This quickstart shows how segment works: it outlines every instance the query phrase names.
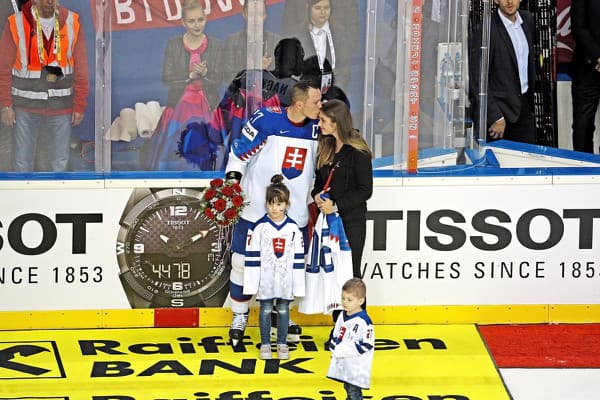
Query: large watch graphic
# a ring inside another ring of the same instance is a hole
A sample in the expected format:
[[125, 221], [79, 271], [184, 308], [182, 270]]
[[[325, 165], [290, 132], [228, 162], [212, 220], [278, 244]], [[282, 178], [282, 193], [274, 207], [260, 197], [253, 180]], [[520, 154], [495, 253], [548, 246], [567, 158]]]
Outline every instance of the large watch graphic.
[[230, 271], [228, 238], [212, 221], [208, 220], [198, 208], [203, 191], [186, 188], [154, 189], [134, 189], [121, 218], [116, 248], [118, 262], [120, 269], [120, 278], [131, 306], [137, 308], [222, 306], [228, 294], [229, 271]]

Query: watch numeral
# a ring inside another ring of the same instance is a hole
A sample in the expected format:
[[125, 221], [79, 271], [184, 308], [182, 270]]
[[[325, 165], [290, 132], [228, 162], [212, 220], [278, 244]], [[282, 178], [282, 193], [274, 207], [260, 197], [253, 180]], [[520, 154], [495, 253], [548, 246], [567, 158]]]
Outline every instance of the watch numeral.
[[145, 252], [145, 248], [143, 243], [135, 243], [133, 246], [133, 252], [136, 254], [142, 254]]
[[175, 298], [171, 299], [171, 306], [174, 307], [180, 307], [184, 306], [184, 299], [178, 298]]
[[172, 217], [179, 216], [186, 216], [187, 214], [187, 206], [183, 205], [176, 205], [174, 206], [170, 206], [170, 214]]
[[177, 282], [177, 281], [172, 283], [172, 290], [177, 291], [182, 291], [183, 289], [183, 283], [181, 282]]

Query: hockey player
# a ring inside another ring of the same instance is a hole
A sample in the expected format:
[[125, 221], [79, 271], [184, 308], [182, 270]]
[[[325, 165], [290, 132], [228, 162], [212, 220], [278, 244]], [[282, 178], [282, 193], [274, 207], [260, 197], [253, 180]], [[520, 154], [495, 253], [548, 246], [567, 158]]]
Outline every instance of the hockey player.
[[[275, 107], [261, 108], [254, 113], [244, 127], [241, 136], [232, 145], [226, 170], [226, 178], [239, 180], [244, 191], [248, 195], [249, 204], [243, 211], [233, 233], [230, 281], [230, 293], [233, 316], [229, 335], [234, 346], [243, 338], [248, 316], [250, 295], [243, 295], [244, 253], [247, 233], [249, 228], [266, 213], [264, 200], [267, 187], [273, 174], [282, 174], [285, 178], [284, 183], [290, 190], [290, 208], [288, 214], [300, 227], [304, 236], [304, 244], [308, 244], [307, 235], [308, 214], [307, 201], [313, 181], [317, 154], [318, 118], [321, 102], [320, 88], [306, 81], [300, 81], [292, 88], [292, 100], [290, 106], [286, 108]], [[290, 320], [288, 334], [289, 341], [298, 341], [302, 329]]]
[[276, 69], [272, 71], [262, 70], [262, 99], [254, 102], [260, 105], [251, 110], [246, 109], [248, 92], [247, 87], [247, 77], [259, 71], [250, 71], [242, 70], [230, 84], [224, 96], [219, 105], [215, 110], [211, 124], [211, 129], [218, 129], [225, 151], [224, 156], [218, 158], [217, 169], [222, 170], [226, 167], [231, 144], [240, 137], [247, 116], [260, 107], [279, 106], [286, 107], [290, 105], [293, 86], [297, 83], [302, 72], [302, 65], [304, 53], [299, 40], [295, 38], [287, 38], [281, 40], [277, 45], [274, 52]]

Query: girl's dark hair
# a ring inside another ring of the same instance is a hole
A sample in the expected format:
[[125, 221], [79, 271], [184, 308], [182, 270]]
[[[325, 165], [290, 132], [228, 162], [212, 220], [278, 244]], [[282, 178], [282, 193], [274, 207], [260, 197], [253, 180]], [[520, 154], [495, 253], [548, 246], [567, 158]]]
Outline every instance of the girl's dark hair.
[[267, 187], [266, 194], [266, 200], [267, 204], [279, 202], [290, 203], [290, 193], [288, 189], [283, 182], [284, 178], [282, 174], [276, 174], [271, 179], [271, 184]]

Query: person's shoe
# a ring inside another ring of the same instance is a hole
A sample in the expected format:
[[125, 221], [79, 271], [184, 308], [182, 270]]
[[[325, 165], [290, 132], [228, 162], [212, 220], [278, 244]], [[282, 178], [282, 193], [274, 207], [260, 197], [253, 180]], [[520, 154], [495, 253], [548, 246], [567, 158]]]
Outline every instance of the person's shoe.
[[[302, 328], [290, 319], [288, 325], [288, 332], [286, 340], [291, 343], [298, 343], [300, 340], [300, 336], [302, 333]], [[277, 313], [272, 311], [271, 318], [271, 329], [270, 333], [272, 338], [277, 338]]]
[[233, 314], [231, 326], [229, 332], [229, 336], [234, 347], [237, 346], [238, 342], [243, 339], [245, 330], [247, 324], [248, 318], [248, 312], [244, 313], [234, 313]]
[[261, 360], [265, 360], [272, 359], [272, 352], [270, 343], [265, 345], [261, 345], [260, 350], [260, 354], [259, 356]]
[[290, 319], [289, 322], [288, 326], [288, 330], [287, 341], [293, 343], [298, 343], [300, 340], [300, 336], [302, 333], [302, 328]]
[[283, 360], [289, 359], [290, 357], [289, 348], [287, 344], [278, 344], [277, 347], [277, 351], [278, 359]]

